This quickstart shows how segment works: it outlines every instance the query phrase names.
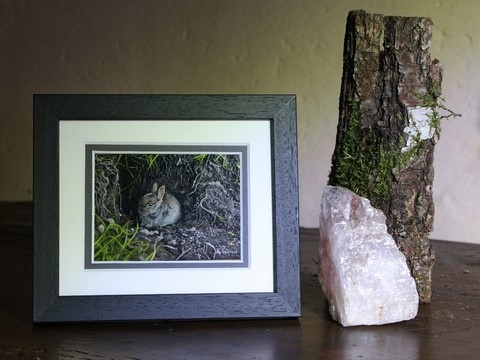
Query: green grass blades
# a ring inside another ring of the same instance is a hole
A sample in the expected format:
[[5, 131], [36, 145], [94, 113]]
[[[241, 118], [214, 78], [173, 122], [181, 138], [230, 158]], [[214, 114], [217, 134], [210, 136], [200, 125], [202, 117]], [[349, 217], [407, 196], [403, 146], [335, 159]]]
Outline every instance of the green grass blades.
[[134, 227], [132, 221], [128, 221], [122, 225], [111, 221], [106, 221], [97, 216], [97, 220], [103, 230], [97, 236], [94, 242], [94, 257], [95, 261], [153, 261], [157, 253], [162, 250], [162, 246], [158, 245], [152, 246], [148, 241], [142, 240], [137, 238], [139, 227], [138, 222]]

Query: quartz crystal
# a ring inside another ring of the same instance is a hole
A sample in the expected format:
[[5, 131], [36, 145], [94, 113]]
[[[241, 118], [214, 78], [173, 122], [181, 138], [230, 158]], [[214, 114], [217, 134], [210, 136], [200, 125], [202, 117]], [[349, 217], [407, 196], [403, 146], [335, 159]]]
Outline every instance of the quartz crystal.
[[410, 274], [405, 257], [397, 247], [392, 237], [387, 233], [386, 218], [382, 211], [371, 206], [370, 201], [345, 188], [333, 186], [327, 186], [324, 191], [321, 203], [319, 228], [320, 232], [319, 255], [319, 280], [328, 303], [331, 316], [344, 326], [367, 325], [377, 325], [413, 319], [417, 315], [419, 298], [414, 280]]

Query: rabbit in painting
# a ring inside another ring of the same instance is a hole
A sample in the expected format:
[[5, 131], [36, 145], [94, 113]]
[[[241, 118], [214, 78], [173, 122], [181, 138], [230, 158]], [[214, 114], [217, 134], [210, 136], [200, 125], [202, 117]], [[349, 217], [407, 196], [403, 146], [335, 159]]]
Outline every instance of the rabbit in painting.
[[165, 185], [158, 187], [158, 183], [154, 183], [151, 192], [146, 194], [139, 200], [138, 207], [138, 211], [140, 218], [140, 223], [142, 227], [149, 228], [159, 228], [177, 222], [181, 216], [181, 210], [179, 201], [172, 195], [166, 192]]

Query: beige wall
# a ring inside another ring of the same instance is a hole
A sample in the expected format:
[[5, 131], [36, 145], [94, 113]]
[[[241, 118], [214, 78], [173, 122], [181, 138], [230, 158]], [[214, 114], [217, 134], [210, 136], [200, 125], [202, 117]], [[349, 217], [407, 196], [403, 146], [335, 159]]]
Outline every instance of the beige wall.
[[123, 0], [0, 0], [0, 200], [32, 200], [32, 93], [295, 93], [298, 97], [298, 125], [301, 226], [316, 228], [320, 196], [327, 179], [336, 131], [338, 99], [341, 76], [343, 39], [346, 17], [349, 10], [359, 9], [391, 15], [420, 16], [432, 17], [434, 22], [432, 54], [442, 61], [445, 70], [443, 87], [448, 106], [463, 114], [463, 118], [446, 122], [436, 152], [436, 177], [434, 187], [437, 211], [433, 238], [480, 243], [480, 121], [478, 112], [480, 108], [480, 68], [479, 23], [480, 2], [455, 0], [441, 1], [396, 0], [392, 1], [302, 0], [157, 0], [145, 1]]

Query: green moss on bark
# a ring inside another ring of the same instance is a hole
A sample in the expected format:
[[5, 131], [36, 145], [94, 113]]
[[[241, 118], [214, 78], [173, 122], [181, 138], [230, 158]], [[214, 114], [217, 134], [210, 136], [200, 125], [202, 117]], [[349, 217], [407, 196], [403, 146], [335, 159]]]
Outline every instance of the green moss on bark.
[[330, 174], [329, 181], [330, 185], [346, 187], [354, 192], [371, 200], [373, 204], [377, 203], [387, 198], [390, 193], [391, 185], [392, 171], [396, 164], [395, 160], [401, 150], [389, 144], [376, 143], [371, 129], [363, 126], [360, 108], [360, 102], [352, 99], [349, 103], [349, 119], [339, 148], [334, 156], [332, 163], [332, 170]]
[[[425, 140], [420, 139], [420, 134], [414, 135], [413, 140], [413, 145], [403, 150], [406, 140], [402, 137], [398, 143], [387, 142], [382, 139], [375, 137], [372, 129], [363, 125], [359, 100], [350, 100], [348, 106], [349, 117], [343, 132], [343, 136], [338, 148], [334, 154], [332, 162], [332, 167], [329, 177], [329, 185], [346, 187], [361, 196], [368, 198], [375, 207], [389, 199], [394, 171], [406, 169], [413, 159], [421, 155], [425, 148]], [[444, 106], [444, 100], [440, 95], [440, 86], [432, 81], [427, 84], [427, 91], [422, 94], [415, 94], [422, 102], [422, 107], [430, 108], [429, 126], [435, 130], [435, 137], [439, 137], [441, 120], [461, 116]]]

